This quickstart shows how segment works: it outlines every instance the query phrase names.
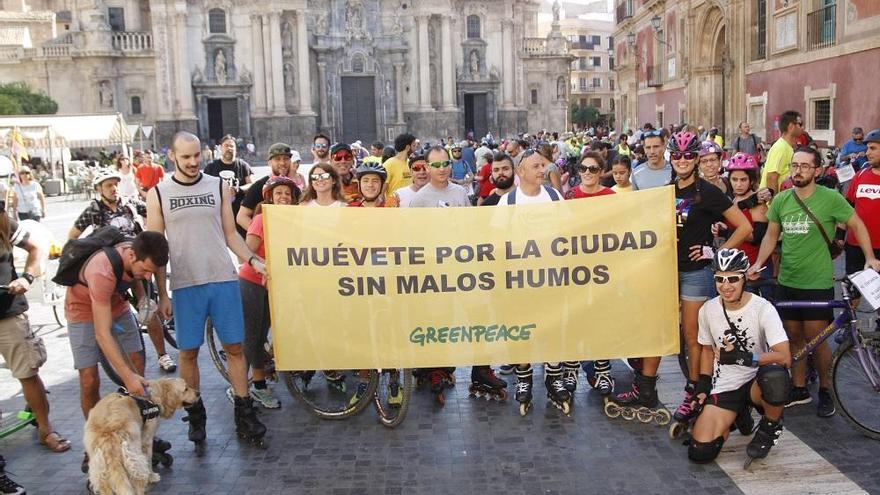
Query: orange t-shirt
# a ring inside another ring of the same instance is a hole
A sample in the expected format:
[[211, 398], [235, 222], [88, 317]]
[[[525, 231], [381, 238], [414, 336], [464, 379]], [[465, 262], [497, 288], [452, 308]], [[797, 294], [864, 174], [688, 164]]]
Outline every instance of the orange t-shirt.
[[143, 164], [138, 167], [135, 174], [142, 188], [148, 190], [158, 184], [164, 177], [165, 173], [164, 168], [157, 164], [152, 163], [150, 164]]
[[[67, 288], [65, 303], [65, 314], [68, 322], [93, 322], [92, 303], [110, 303], [113, 320], [130, 311], [130, 304], [122, 295], [116, 291], [117, 282], [112, 265], [106, 253], [101, 251], [92, 256], [84, 265], [81, 271], [80, 280], [87, 281], [89, 286], [78, 284]], [[123, 256], [130, 248], [131, 242], [124, 242], [116, 245], [115, 249]], [[123, 270], [123, 281], [128, 282], [132, 280]]]

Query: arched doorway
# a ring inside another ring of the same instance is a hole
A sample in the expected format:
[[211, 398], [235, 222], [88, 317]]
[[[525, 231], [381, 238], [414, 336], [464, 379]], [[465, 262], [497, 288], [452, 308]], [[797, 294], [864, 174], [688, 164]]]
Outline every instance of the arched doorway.
[[714, 4], [697, 15], [696, 26], [701, 26], [694, 34], [694, 42], [690, 48], [690, 69], [691, 79], [688, 89], [688, 116], [694, 125], [712, 126], [714, 125], [723, 126], [726, 84], [724, 70], [727, 48], [725, 23], [721, 9]]
[[724, 24], [720, 24], [717, 30], [713, 44], [712, 71], [713, 85], [712, 111], [710, 121], [706, 123], [711, 126], [718, 126], [722, 128], [725, 126], [728, 95], [728, 86], [730, 77], [726, 39], [726, 28]]

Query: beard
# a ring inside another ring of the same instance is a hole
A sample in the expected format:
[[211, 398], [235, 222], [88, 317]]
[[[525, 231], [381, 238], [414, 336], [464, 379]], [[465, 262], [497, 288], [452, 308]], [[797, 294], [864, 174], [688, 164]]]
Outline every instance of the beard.
[[502, 189], [508, 189], [513, 186], [514, 182], [514, 176], [502, 178], [493, 178], [493, 182], [497, 188]]
[[812, 179], [808, 180], [802, 177], [797, 177], [799, 178], [792, 177], [792, 184], [796, 187], [804, 187], [808, 185], [813, 181]]

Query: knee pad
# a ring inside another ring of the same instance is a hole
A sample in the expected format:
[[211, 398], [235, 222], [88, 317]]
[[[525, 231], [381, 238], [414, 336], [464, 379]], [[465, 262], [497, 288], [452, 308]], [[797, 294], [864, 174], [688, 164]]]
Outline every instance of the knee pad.
[[690, 460], [696, 463], [707, 463], [713, 461], [719, 454], [724, 442], [724, 438], [720, 436], [709, 442], [699, 442], [692, 438], [688, 449], [688, 456]]
[[772, 364], [759, 367], [756, 379], [761, 392], [762, 399], [768, 404], [775, 406], [781, 406], [786, 404], [788, 400], [791, 384], [789, 373], [787, 369], [779, 365]]

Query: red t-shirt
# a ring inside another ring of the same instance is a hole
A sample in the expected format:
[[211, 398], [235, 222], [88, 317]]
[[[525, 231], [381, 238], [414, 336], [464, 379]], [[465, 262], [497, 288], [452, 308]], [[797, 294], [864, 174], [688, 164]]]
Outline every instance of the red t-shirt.
[[157, 164], [153, 163], [149, 164], [143, 164], [138, 167], [135, 173], [135, 175], [143, 189], [148, 190], [158, 184], [164, 177], [165, 173], [164, 168]]
[[569, 190], [564, 196], [566, 200], [575, 199], [588, 198], [607, 195], [616, 194], [612, 189], [606, 187], [602, 187], [598, 192], [594, 193], [587, 193], [582, 190], [580, 185]]
[[[746, 254], [751, 264], [754, 264], [757, 258], [760, 246], [750, 241], [745, 241], [740, 244], [739, 248]], [[754, 222], [751, 215], [750, 209], [746, 208], [741, 210], [751, 226], [754, 226]], [[735, 228], [732, 223], [725, 219], [724, 222], [727, 226], [727, 232], [733, 232]]]
[[[106, 254], [102, 251], [91, 257], [84, 265], [81, 272], [80, 280], [87, 281], [89, 285], [77, 284], [67, 288], [65, 300], [65, 314], [68, 321], [76, 323], [87, 322], [93, 322], [92, 303], [99, 303], [110, 304], [113, 320], [130, 311], [129, 303], [116, 289], [117, 282], [112, 266]], [[130, 248], [131, 242], [117, 244], [116, 249], [123, 258]], [[127, 282], [132, 280], [123, 270], [123, 280]]]
[[[873, 172], [871, 168], [867, 168], [858, 173], [852, 180], [847, 193], [847, 198], [854, 206], [856, 213], [866, 226], [871, 239], [872, 249], [880, 249], [880, 175]], [[847, 244], [857, 246], [858, 244], [851, 230], [847, 233]]]
[[[253, 235], [257, 237], [261, 240], [260, 244], [255, 252], [260, 258], [265, 259], [265, 248], [263, 222], [263, 213], [255, 215], [247, 231], [248, 236]], [[239, 270], [239, 277], [255, 284], [262, 285], [264, 284], [263, 276], [258, 272], [248, 263], [243, 263]]]
[[482, 166], [479, 173], [480, 176], [484, 177], [484, 179], [480, 181], [480, 187], [479, 194], [481, 198], [485, 198], [490, 195], [495, 188], [495, 184], [491, 181], [491, 166], [487, 163]]

